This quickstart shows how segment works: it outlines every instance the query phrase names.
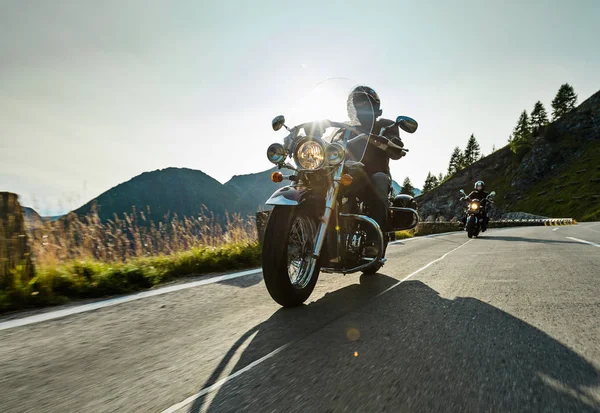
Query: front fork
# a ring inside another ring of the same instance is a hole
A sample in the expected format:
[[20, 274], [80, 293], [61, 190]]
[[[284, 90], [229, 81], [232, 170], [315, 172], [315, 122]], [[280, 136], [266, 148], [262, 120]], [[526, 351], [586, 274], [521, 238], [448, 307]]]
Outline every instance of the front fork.
[[316, 263], [319, 256], [325, 240], [329, 223], [340, 188], [340, 181], [343, 169], [343, 164], [341, 164], [336, 171], [333, 178], [333, 183], [327, 192], [325, 200], [325, 207], [314, 246], [313, 254], [311, 258]]
[[[332, 185], [327, 192], [325, 200], [325, 207], [319, 228], [312, 255], [309, 264], [309, 270], [308, 274], [312, 273], [316, 266], [326, 237], [327, 231], [334, 207], [340, 188], [340, 182], [343, 170], [343, 164], [341, 164], [335, 172]], [[348, 273], [363, 270], [374, 265], [383, 258], [384, 242], [384, 237], [381, 229], [375, 220], [366, 216], [351, 214], [342, 214], [343, 216], [361, 220], [371, 225], [375, 228], [378, 235], [379, 243], [379, 251], [376, 259], [368, 263], [344, 272]]]

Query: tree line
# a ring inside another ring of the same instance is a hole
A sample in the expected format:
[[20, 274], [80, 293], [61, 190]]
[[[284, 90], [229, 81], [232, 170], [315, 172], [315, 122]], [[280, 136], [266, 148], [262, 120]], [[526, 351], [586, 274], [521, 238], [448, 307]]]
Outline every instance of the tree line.
[[[531, 147], [533, 140], [540, 135], [543, 128], [549, 124], [548, 117], [545, 107], [541, 101], [537, 101], [534, 106], [529, 116], [525, 109], [520, 115], [516, 125], [508, 139], [509, 145], [511, 149], [515, 153], [521, 149]], [[564, 83], [559, 89], [551, 104], [553, 110], [552, 115], [552, 121], [555, 121], [573, 110], [576, 106], [578, 97], [571, 85]]]
[[[530, 147], [535, 137], [539, 136], [543, 128], [549, 123], [546, 109], [541, 101], [536, 101], [530, 115], [528, 115], [526, 109], [522, 112], [513, 131], [508, 140], [511, 150], [516, 153], [521, 147]], [[452, 152], [446, 174], [441, 173], [436, 175], [429, 172], [425, 180], [422, 192], [424, 193], [433, 189], [445, 181], [453, 176], [459, 171], [471, 165], [485, 156], [481, 152], [480, 146], [473, 133], [471, 135], [464, 150], [457, 145]], [[577, 103], [577, 95], [571, 85], [564, 83], [559, 89], [555, 97], [551, 103], [552, 109], [552, 121], [559, 119], [574, 109]], [[495, 145], [492, 149], [492, 153], [496, 151]]]

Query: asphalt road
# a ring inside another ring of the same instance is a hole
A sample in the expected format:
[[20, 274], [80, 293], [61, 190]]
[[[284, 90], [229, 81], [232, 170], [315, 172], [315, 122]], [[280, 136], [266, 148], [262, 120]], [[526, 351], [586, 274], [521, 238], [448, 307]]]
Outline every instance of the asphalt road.
[[322, 275], [310, 303], [298, 309], [282, 310], [269, 298], [259, 273], [153, 296], [51, 320], [13, 327], [0, 317], [0, 412], [7, 412], [467, 412], [600, 412], [600, 222], [567, 227], [536, 227], [490, 230], [471, 242], [464, 233], [408, 240], [388, 248], [388, 262], [377, 276]]

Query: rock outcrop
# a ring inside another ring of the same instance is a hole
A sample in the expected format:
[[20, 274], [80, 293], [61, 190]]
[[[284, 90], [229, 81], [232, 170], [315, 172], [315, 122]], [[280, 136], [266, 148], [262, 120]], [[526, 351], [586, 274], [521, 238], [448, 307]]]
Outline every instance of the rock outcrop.
[[21, 283], [27, 282], [33, 277], [34, 271], [30, 253], [30, 247], [28, 243], [28, 237], [26, 232], [24, 216], [16, 194], [5, 192], [0, 192], [0, 287], [8, 287], [12, 286], [14, 273], [17, 268]]

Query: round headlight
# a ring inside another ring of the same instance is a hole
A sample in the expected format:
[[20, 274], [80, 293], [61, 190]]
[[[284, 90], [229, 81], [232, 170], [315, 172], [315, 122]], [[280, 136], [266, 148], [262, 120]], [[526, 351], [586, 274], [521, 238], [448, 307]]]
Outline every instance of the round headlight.
[[324, 150], [322, 145], [315, 141], [305, 141], [307, 142], [301, 143], [296, 151], [296, 161], [299, 167], [303, 169], [312, 170], [317, 169], [323, 166], [325, 158]]
[[278, 164], [282, 163], [285, 159], [286, 154], [283, 145], [282, 145], [278, 143], [273, 143], [275, 144], [270, 145], [267, 151], [267, 156], [269, 161], [274, 164]]
[[325, 156], [329, 165], [337, 165], [343, 161], [345, 153], [344, 149], [340, 144], [335, 143], [328, 146], [325, 150]]
[[479, 206], [477, 203], [472, 203], [471, 205], [471, 209], [476, 210], [480, 207]]

